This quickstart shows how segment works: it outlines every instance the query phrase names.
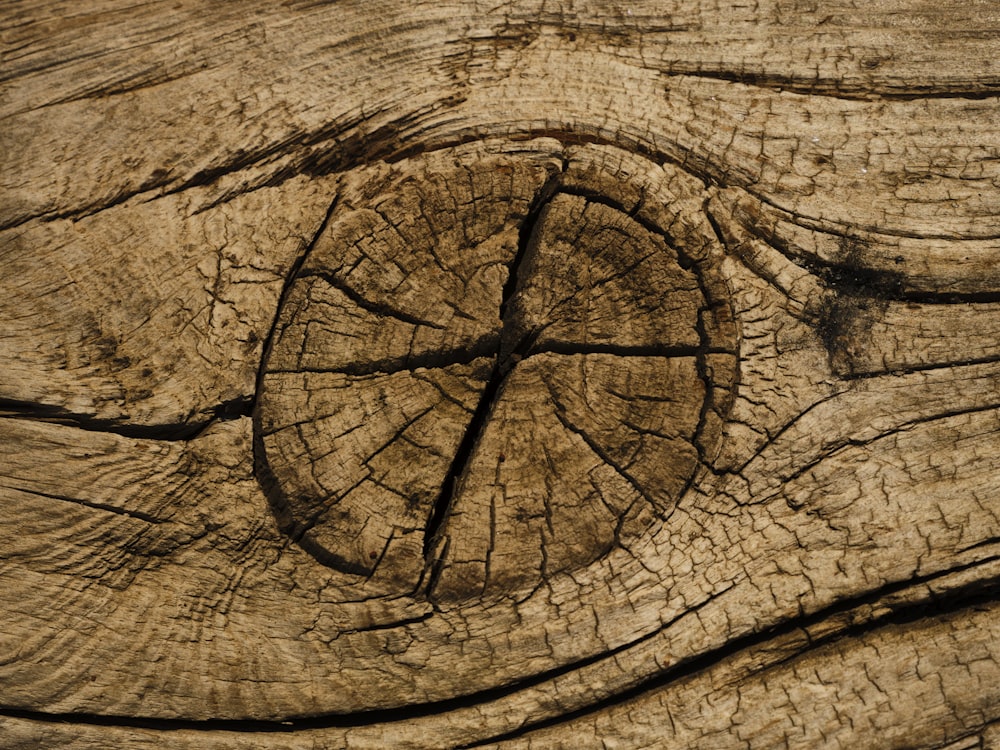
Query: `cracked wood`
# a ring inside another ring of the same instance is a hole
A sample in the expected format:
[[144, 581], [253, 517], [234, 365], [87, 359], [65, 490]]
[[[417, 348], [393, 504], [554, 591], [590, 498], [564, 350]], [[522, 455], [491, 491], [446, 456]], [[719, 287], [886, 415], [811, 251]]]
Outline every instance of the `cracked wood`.
[[0, 743], [7, 747], [703, 747], [1000, 748], [1000, 658], [995, 649], [1000, 565], [1000, 364], [994, 323], [1000, 313], [1000, 161], [997, 149], [1000, 15], [989, 1], [946, 8], [920, 0], [865, 5], [766, 1], [738, 7], [699, 0], [491, 4], [370, 2], [157, 2], [134, 6], [94, 2], [11, 2], [0, 13], [5, 72], [0, 78], [0, 355]]

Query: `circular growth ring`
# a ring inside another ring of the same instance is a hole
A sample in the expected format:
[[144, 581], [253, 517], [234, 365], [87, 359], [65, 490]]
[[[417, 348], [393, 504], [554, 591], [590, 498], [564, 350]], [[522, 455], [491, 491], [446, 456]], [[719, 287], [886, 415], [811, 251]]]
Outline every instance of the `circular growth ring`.
[[702, 211], [702, 185], [682, 172], [603, 145], [570, 146], [543, 139], [523, 143], [495, 142], [468, 144], [389, 164], [362, 167], [347, 175], [330, 218], [287, 290], [262, 376], [257, 425], [260, 473], [282, 530], [324, 564], [390, 597], [408, 594], [445, 602], [512, 594], [601, 558], [669, 513], [691, 481], [702, 458], [714, 451], [735, 375], [735, 331], [724, 285], [716, 269], [719, 245]]

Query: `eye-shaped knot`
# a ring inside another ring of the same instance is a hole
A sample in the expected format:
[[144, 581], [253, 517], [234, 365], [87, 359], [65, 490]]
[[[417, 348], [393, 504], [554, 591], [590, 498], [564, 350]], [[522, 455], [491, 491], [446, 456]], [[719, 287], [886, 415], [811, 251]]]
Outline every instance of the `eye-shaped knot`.
[[[380, 594], [423, 592], [434, 598], [453, 600], [529, 589], [548, 576], [589, 564], [670, 511], [715, 443], [735, 371], [735, 334], [726, 295], [714, 266], [716, 240], [702, 214], [698, 185], [682, 174], [605, 147], [570, 147], [543, 141], [517, 145], [475, 144], [349, 174], [330, 219], [289, 287], [264, 367], [258, 417], [258, 445], [262, 474], [282, 529], [321, 562], [347, 575], [365, 577]], [[635, 170], [621, 183], [623, 159]]]

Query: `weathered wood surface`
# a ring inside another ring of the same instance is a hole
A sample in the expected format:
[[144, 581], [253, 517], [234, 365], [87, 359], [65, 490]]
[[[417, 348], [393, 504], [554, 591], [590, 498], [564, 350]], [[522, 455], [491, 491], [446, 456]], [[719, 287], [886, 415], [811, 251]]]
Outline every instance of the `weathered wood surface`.
[[5, 747], [307, 748], [312, 747], [1000, 747], [1000, 12], [993, 3], [669, 3], [149, 3], [6, 3], [0, 13], [0, 356], [0, 743]]

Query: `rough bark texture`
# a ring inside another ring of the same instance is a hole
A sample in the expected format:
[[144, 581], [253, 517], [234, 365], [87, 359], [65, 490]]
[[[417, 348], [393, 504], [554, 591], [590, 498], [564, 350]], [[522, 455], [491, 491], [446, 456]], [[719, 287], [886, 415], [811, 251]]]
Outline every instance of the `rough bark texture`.
[[7, 2], [0, 11], [0, 356], [0, 743], [6, 748], [748, 747], [1000, 749], [1000, 15], [994, 3], [674, 2], [480, 4], [476, 2]]

